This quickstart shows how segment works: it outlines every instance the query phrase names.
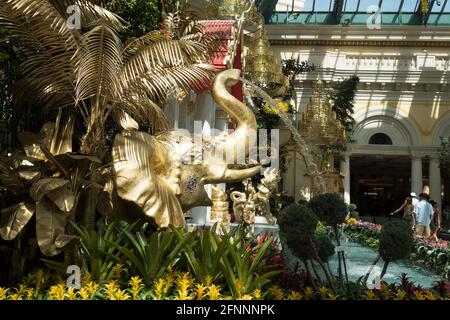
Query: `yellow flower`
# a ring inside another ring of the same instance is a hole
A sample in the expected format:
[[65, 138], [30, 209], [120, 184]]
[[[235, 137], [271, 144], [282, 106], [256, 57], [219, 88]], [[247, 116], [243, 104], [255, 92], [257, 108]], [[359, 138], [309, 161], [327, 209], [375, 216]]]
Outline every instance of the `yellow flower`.
[[334, 300], [332, 301], [337, 300], [338, 296], [334, 294], [330, 293], [332, 294], [329, 294], [328, 298], [325, 300]]
[[284, 294], [282, 290], [276, 285], [274, 285], [269, 288], [269, 292], [271, 296], [274, 300], [283, 300], [284, 296]]
[[135, 301], [136, 300], [140, 292], [144, 286], [142, 283], [142, 279], [141, 279], [137, 276], [131, 277], [129, 284], [131, 288], [132, 297]]
[[51, 286], [48, 292], [49, 297], [50, 297], [55, 300], [64, 300], [65, 292], [65, 286], [62, 284], [56, 284], [58, 285]]
[[310, 287], [306, 287], [304, 294], [305, 295], [305, 299], [308, 300], [312, 298], [313, 294], [313, 289]]
[[126, 290], [117, 290], [112, 296], [110, 299], [113, 300], [129, 300], [130, 296], [124, 291]]
[[376, 296], [374, 292], [370, 290], [367, 290], [366, 293], [366, 299], [369, 300], [375, 300], [376, 298]]
[[176, 282], [177, 286], [177, 290], [178, 294], [177, 298], [180, 300], [187, 300], [191, 298], [189, 294], [189, 289], [193, 281], [188, 272], [185, 273], [180, 274], [182, 275], [178, 275]]
[[217, 300], [219, 299], [221, 294], [220, 295], [220, 290], [221, 290], [220, 286], [212, 284], [208, 287], [208, 291], [209, 299], [212, 300]]
[[113, 299], [113, 298], [115, 294], [119, 289], [118, 285], [116, 280], [114, 280], [105, 285], [105, 292], [109, 299]]
[[245, 295], [241, 296], [238, 300], [253, 300], [253, 297], [250, 295]]
[[262, 298], [260, 289], [255, 289], [252, 293], [253, 298], [256, 300], [261, 300]]
[[193, 280], [192, 279], [189, 274], [189, 273], [185, 272], [187, 273], [183, 273], [177, 277], [177, 288], [183, 291], [189, 290], [188, 289], [192, 283]]
[[84, 273], [83, 275], [82, 273], [81, 279], [81, 283], [88, 283], [92, 282], [92, 276], [88, 273]]
[[113, 279], [117, 279], [117, 280], [121, 278], [121, 274], [124, 269], [124, 266], [121, 264], [117, 264], [113, 267], [112, 271], [113, 275]]
[[400, 289], [399, 289], [397, 293], [396, 292], [394, 300], [405, 300], [406, 296], [406, 292]]
[[413, 293], [413, 299], [416, 300], [425, 300], [425, 298], [420, 291], [416, 290]]
[[73, 288], [69, 288], [66, 293], [65, 296], [66, 296], [68, 300], [75, 300], [77, 295], [77, 293], [75, 292]]
[[19, 294], [15, 293], [16, 294], [13, 294], [9, 296], [9, 300], [23, 300], [21, 296]]
[[100, 286], [96, 283], [92, 281], [90, 281], [87, 285], [83, 286], [85, 287], [90, 296], [93, 296], [97, 291], [99, 287]]
[[213, 280], [211, 276], [209, 275], [208, 274], [205, 278], [205, 284], [206, 286], [210, 286], [212, 284], [212, 280]]
[[425, 299], [428, 300], [437, 300], [437, 298], [433, 293], [433, 292], [429, 290], [425, 290], [424, 295]]
[[235, 281], [235, 285], [237, 293], [237, 297], [236, 298], [242, 297], [240, 296], [243, 294], [245, 285], [241, 280], [237, 279]]
[[17, 294], [21, 296], [25, 294], [26, 294], [27, 290], [27, 288], [24, 284], [20, 284], [18, 289], [16, 289]]
[[177, 294], [176, 299], [181, 300], [192, 300], [193, 298], [189, 293], [189, 291], [185, 290], [187, 291], [177, 290], [178, 296]]
[[25, 293], [26, 293], [27, 298], [30, 300], [34, 297], [35, 290], [32, 288], [28, 288]]
[[197, 298], [198, 300], [202, 300], [204, 296], [206, 287], [202, 284], [196, 284], [196, 292]]
[[165, 285], [163, 289], [163, 294], [164, 296], [167, 295], [170, 290], [171, 289], [174, 282], [174, 278], [172, 274], [168, 274], [165, 279]]
[[298, 292], [294, 290], [293, 289], [287, 297], [287, 300], [300, 300], [302, 299], [302, 295]]
[[348, 225], [353, 225], [357, 223], [358, 221], [357, 219], [353, 218], [349, 218], [344, 222]]
[[90, 294], [88, 289], [83, 287], [84, 288], [81, 288], [78, 292], [78, 294], [82, 300], [89, 300], [90, 298]]
[[158, 279], [158, 280], [154, 282], [154, 288], [155, 296], [157, 300], [161, 300], [163, 295], [163, 291], [165, 286], [165, 280], [163, 279]]
[[2, 300], [6, 299], [8, 291], [9, 291], [9, 289], [1, 287], [0, 288], [0, 300]]
[[323, 287], [319, 288], [319, 291], [321, 299], [327, 299], [328, 297], [328, 289], [326, 287]]

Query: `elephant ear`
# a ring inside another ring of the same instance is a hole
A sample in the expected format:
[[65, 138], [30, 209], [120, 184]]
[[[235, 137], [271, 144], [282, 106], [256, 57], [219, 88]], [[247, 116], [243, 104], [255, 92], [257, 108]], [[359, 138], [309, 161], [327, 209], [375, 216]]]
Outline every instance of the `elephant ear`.
[[152, 136], [146, 133], [134, 130], [125, 130], [124, 132], [116, 135], [113, 146], [112, 153], [113, 162], [115, 173], [115, 183], [117, 195], [123, 199], [134, 203], [143, 210], [146, 218], [150, 219], [161, 228], [166, 228], [170, 226], [177, 227], [181, 227], [185, 225], [184, 215], [173, 186], [168, 181], [171, 173], [177, 169], [171, 167], [171, 163], [168, 159], [167, 150]]

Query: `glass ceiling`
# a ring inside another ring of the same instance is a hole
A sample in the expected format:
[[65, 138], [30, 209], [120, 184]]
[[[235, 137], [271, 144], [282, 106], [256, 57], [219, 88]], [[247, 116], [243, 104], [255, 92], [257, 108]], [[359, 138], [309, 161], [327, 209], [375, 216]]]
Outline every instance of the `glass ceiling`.
[[378, 14], [382, 24], [387, 25], [450, 25], [450, 0], [259, 0], [259, 7], [267, 23], [278, 24], [354, 24], [358, 25], [367, 24], [368, 20], [373, 21]]

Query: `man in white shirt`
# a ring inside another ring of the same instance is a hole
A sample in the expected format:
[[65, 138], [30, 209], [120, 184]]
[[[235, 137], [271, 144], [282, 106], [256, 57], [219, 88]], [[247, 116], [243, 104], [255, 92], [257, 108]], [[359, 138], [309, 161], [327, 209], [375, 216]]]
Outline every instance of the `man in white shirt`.
[[429, 196], [422, 192], [419, 196], [419, 201], [417, 205], [416, 224], [416, 235], [428, 237], [430, 236], [430, 223], [433, 217], [433, 209], [432, 205], [428, 202]]

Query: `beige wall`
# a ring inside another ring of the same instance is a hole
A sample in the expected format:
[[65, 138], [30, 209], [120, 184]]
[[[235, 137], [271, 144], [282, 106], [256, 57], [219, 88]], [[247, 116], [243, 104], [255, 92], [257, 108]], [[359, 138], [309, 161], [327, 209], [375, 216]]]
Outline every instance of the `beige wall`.
[[[397, 151], [406, 154], [436, 155], [440, 135], [450, 135], [450, 77], [450, 49], [448, 45], [450, 38], [450, 28], [429, 28], [405, 26], [391, 27], [384, 27], [380, 30], [370, 31], [361, 26], [347, 28], [336, 26], [267, 25], [267, 31], [274, 53], [278, 60], [298, 57], [316, 64], [316, 71], [301, 75], [297, 79], [297, 111], [303, 112], [311, 94], [312, 81], [321, 79], [329, 86], [354, 74], [359, 75], [360, 83], [355, 101], [355, 112], [354, 116], [357, 121], [357, 145], [352, 149], [369, 149], [372, 154], [388, 152], [394, 155]], [[304, 177], [305, 169], [301, 159], [290, 163], [288, 172], [285, 176], [285, 187], [290, 195], [295, 195], [297, 201], [308, 188], [310, 179]], [[367, 146], [368, 137], [377, 131], [384, 132], [392, 136], [396, 146]], [[367, 40], [380, 41], [377, 46]], [[349, 42], [336, 42], [336, 39]], [[306, 44], [305, 40], [314, 40]]]

